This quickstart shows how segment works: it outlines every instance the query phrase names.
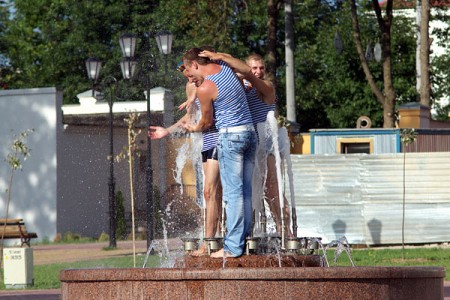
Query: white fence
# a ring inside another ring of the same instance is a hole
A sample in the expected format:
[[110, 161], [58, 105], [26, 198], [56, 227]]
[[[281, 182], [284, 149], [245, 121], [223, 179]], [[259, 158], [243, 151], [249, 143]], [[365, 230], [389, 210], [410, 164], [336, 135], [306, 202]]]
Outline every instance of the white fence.
[[[402, 225], [404, 220], [404, 243], [409, 244], [449, 242], [450, 235], [450, 152], [440, 152], [438, 153], [408, 153], [373, 155], [291, 155], [294, 181], [298, 230], [298, 236], [320, 236], [325, 243], [345, 235], [351, 244], [365, 244], [369, 245], [398, 244], [402, 243]], [[290, 194], [286, 185], [286, 193], [289, 200]]]

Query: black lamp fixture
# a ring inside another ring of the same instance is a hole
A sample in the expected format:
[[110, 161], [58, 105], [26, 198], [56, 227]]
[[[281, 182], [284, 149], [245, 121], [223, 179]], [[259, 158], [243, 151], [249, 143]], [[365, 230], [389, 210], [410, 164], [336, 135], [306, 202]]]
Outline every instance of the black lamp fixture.
[[167, 55], [171, 53], [172, 46], [173, 36], [171, 32], [166, 30], [164, 30], [157, 33], [156, 33], [155, 37], [158, 47], [159, 50], [161, 54]]
[[119, 41], [122, 51], [124, 57], [128, 57], [130, 58], [135, 56], [135, 52], [137, 39], [134, 34], [126, 33], [120, 37]]
[[[122, 74], [124, 79], [132, 79], [137, 68], [144, 70], [150, 70], [154, 64], [150, 61], [148, 61], [142, 56], [138, 62], [135, 57], [137, 39], [134, 34], [126, 33], [119, 38], [119, 42], [123, 56], [120, 63]], [[116, 228], [115, 207], [115, 187], [113, 159], [113, 115], [112, 111], [113, 103], [113, 91], [111, 91], [109, 100], [110, 114], [110, 177], [109, 181], [110, 227], [110, 247], [116, 247], [116, 243], [115, 232]], [[147, 190], [146, 194], [147, 218], [147, 247], [149, 247], [153, 237], [153, 212], [154, 208], [153, 203], [153, 175], [151, 157], [151, 141], [147, 134], [146, 182]], [[171, 53], [173, 37], [170, 31], [164, 30], [155, 34], [155, 38], [158, 46], [159, 52], [165, 56]], [[85, 61], [89, 79], [94, 83], [98, 80], [100, 71], [102, 64], [97, 58], [90, 58]], [[145, 84], [147, 104], [147, 125], [150, 126], [150, 73], [149, 71]], [[114, 78], [110, 76], [104, 79], [110, 85], [118, 81]], [[149, 66], [144, 67], [145, 63], [150, 63]], [[150, 51], [150, 44], [147, 50]], [[166, 64], [166, 74], [167, 72], [167, 62]], [[93, 97], [94, 95], [94, 86], [93, 88]]]
[[[110, 170], [108, 181], [109, 193], [108, 201], [109, 205], [109, 248], [116, 248], [117, 245], [116, 240], [116, 219], [115, 210], [116, 212], [115, 203], [115, 182], [114, 173], [113, 130], [113, 90], [111, 90], [108, 100], [109, 110], [109, 157], [108, 155]], [[101, 68], [101, 61], [96, 58], [90, 58], [85, 61], [88, 77], [92, 82], [92, 96], [95, 97], [95, 88], [94, 86], [99, 77]], [[103, 85], [109, 85], [116, 83], [117, 81], [114, 77], [110, 76], [103, 81]]]
[[120, 63], [121, 67], [122, 74], [124, 79], [131, 79], [133, 76], [136, 69], [137, 63], [135, 59], [135, 52], [137, 39], [134, 35], [129, 33], [125, 33], [120, 37], [119, 41], [121, 48], [123, 56]]
[[96, 58], [90, 58], [85, 61], [85, 62], [88, 74], [88, 78], [94, 82], [95, 82], [98, 80], [100, 72], [102, 65], [101, 61]]
[[102, 65], [101, 61], [96, 58], [92, 57], [93, 58], [88, 58], [85, 62], [86, 67], [88, 75], [88, 78], [91, 80], [92, 84], [92, 96], [95, 97], [95, 91], [94, 86], [98, 79]]

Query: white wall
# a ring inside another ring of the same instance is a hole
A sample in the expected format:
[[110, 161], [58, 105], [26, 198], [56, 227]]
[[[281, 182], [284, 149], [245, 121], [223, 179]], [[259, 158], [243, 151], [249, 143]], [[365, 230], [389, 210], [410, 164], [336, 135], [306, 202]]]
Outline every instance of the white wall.
[[23, 218], [26, 223], [28, 230], [38, 234], [39, 239], [48, 238], [52, 240], [56, 233], [56, 222], [57, 218], [56, 203], [57, 176], [56, 171], [56, 148], [57, 132], [62, 125], [60, 118], [60, 109], [62, 101], [62, 93], [53, 88], [38, 88], [34, 89], [12, 90], [0, 90], [0, 117], [2, 124], [0, 128], [1, 148], [0, 167], [0, 218], [5, 218], [8, 181], [11, 173], [11, 168], [5, 160], [6, 156], [11, 152], [10, 147], [15, 135], [19, 134], [26, 129], [34, 129], [33, 133], [24, 141], [31, 150], [31, 156], [22, 163], [24, 169], [14, 172], [11, 200], [8, 217], [13, 218]]
[[[105, 102], [100, 101], [89, 104], [72, 104], [62, 106], [62, 113], [65, 119], [61, 134], [58, 138], [58, 216], [57, 227], [58, 233], [64, 234], [70, 232], [96, 238], [103, 232], [109, 233], [109, 162], [107, 158], [109, 153], [109, 123], [96, 121], [90, 123], [86, 121], [92, 118], [109, 118], [109, 105]], [[142, 213], [146, 208], [146, 187], [145, 162], [147, 143], [146, 131], [144, 128], [137, 139], [143, 153], [140, 159], [134, 162], [135, 169], [134, 198], [135, 209]], [[151, 113], [162, 117], [152, 120], [152, 124], [160, 126], [167, 126], [173, 124], [173, 95], [167, 90], [159, 87], [151, 90]], [[153, 184], [163, 193], [166, 186], [165, 175], [168, 171], [167, 167], [165, 145], [166, 139], [159, 141], [152, 141]], [[131, 212], [129, 174], [129, 165], [124, 159], [121, 163], [114, 162], [115, 191], [123, 193], [126, 212]], [[113, 109], [114, 114], [128, 114], [131, 110], [145, 115], [147, 105], [146, 101], [127, 101], [125, 102], [114, 102]], [[114, 130], [113, 151], [115, 157], [128, 144], [126, 127], [115, 125]], [[71, 117], [77, 117], [80, 123], [72, 123], [65, 121]], [[91, 92], [79, 94], [89, 96]], [[135, 220], [142, 219], [142, 215]]]

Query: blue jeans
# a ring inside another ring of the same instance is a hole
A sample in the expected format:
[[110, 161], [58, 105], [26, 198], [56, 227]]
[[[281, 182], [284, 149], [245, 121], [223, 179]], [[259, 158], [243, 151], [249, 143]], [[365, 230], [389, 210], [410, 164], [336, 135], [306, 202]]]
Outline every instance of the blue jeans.
[[242, 255], [245, 248], [245, 238], [251, 234], [252, 228], [252, 179], [256, 147], [256, 134], [253, 130], [234, 133], [219, 133], [218, 142], [218, 156], [223, 193], [222, 198], [225, 206], [226, 214], [226, 224], [227, 232], [224, 238], [224, 250], [230, 253], [235, 257]]

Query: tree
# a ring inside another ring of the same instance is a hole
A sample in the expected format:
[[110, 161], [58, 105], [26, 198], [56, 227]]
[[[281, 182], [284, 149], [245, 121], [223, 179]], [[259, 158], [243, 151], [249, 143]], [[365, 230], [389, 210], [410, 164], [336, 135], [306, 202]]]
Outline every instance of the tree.
[[[15, 10], [0, 5], [0, 48], [3, 54], [2, 83], [10, 88], [26, 88], [55, 86], [64, 91], [64, 104], [77, 103], [76, 95], [92, 87], [86, 76], [84, 59], [94, 56], [103, 61], [102, 76], [111, 75], [120, 80], [122, 76], [119, 67], [121, 56], [118, 40], [124, 32], [135, 33], [140, 39], [138, 49], [139, 53], [147, 52], [152, 61], [150, 87], [163, 86], [173, 89], [176, 104], [184, 101], [183, 78], [175, 69], [184, 51], [192, 47], [208, 45], [243, 59], [252, 51], [266, 56], [268, 72], [276, 78], [280, 113], [285, 114], [285, 89], [284, 48], [281, 42], [284, 38], [284, 15], [280, 0], [259, 1], [255, 0], [170, 0], [164, 1], [150, 0], [101, 0], [97, 1], [79, 0], [15, 0], [3, 4], [13, 3]], [[379, 16], [367, 12], [367, 2], [358, 8], [357, 18], [361, 42], [357, 53], [352, 36], [349, 3], [318, 0], [294, 1], [296, 110], [301, 129], [336, 127], [354, 127], [357, 119], [362, 114], [371, 116], [373, 126], [381, 126], [387, 117], [392, 121], [395, 104], [413, 101], [417, 95], [411, 84], [414, 79], [414, 61], [410, 43], [414, 38], [411, 24], [401, 18], [379, 20]], [[366, 44], [387, 41], [386, 37], [390, 38], [390, 47], [383, 50], [390, 49], [391, 76], [386, 77], [389, 61], [386, 56], [381, 66], [373, 61], [367, 61], [364, 69], [359, 60]], [[172, 54], [163, 57], [158, 51], [153, 36], [161, 29], [171, 30], [174, 35]], [[435, 67], [439, 66], [439, 72], [433, 71], [431, 79], [441, 84], [431, 97], [437, 97], [446, 92], [444, 84], [449, 72], [444, 57], [433, 63]], [[332, 44], [335, 33], [340, 32], [344, 45], [344, 52], [337, 54]], [[132, 100], [143, 100], [139, 88], [133, 87], [136, 91]], [[384, 36], [380, 35], [380, 22], [385, 29], [385, 24], [391, 26]], [[366, 72], [373, 77], [369, 86], [364, 78]], [[384, 106], [390, 108], [383, 112], [380, 108]], [[168, 72], [164, 73], [166, 64]]]
[[[10, 174], [8, 180], [8, 188], [6, 191], [7, 194], [6, 205], [5, 219], [7, 220], [9, 216], [9, 210], [11, 199], [11, 192], [13, 184], [14, 175], [17, 170], [21, 170], [23, 161], [25, 161], [30, 154], [31, 150], [26, 143], [27, 138], [30, 133], [34, 132], [34, 129], [28, 129], [23, 131], [19, 134], [15, 135], [9, 149], [10, 151], [7, 155], [5, 160], [8, 164], [10, 168]], [[1, 248], [0, 264], [1, 266], [3, 255], [4, 241], [4, 237], [7, 223], [6, 221], [1, 229], [1, 241], [0, 250]]]
[[[96, 56], [105, 63], [103, 72], [117, 77], [121, 76], [119, 67], [120, 51], [118, 43], [119, 36], [134, 26], [134, 19], [130, 19], [128, 14], [130, 9], [142, 10], [146, 1], [127, 1], [127, 5], [123, 5], [123, 1], [115, 0], [111, 1], [63, 0], [59, 1], [45, 0], [15, 0], [13, 13], [10, 19], [5, 22], [5, 30], [1, 33], [0, 44], [4, 45], [9, 62], [9, 76], [3, 79], [11, 88], [28, 88], [52, 86], [56, 86], [64, 91], [64, 103], [73, 103], [77, 101], [76, 94], [90, 88], [90, 84], [86, 76], [84, 61], [87, 57]], [[132, 11], [132, 16], [139, 20], [140, 15]]]
[[[356, 126], [357, 119], [362, 115], [370, 116], [373, 127], [380, 127], [383, 123], [383, 116], [381, 108], [365, 79], [365, 75], [360, 63], [354, 42], [351, 21], [348, 17], [350, 13], [350, 7], [348, 2], [334, 6], [324, 2], [306, 1], [295, 7], [295, 35], [296, 50], [295, 54], [297, 118], [303, 131], [313, 128], [351, 128]], [[414, 85], [415, 80], [414, 57], [414, 36], [412, 20], [404, 17], [396, 17], [392, 32], [393, 58], [397, 63], [393, 67], [393, 83], [398, 95], [398, 103], [404, 103], [416, 100]], [[373, 14], [361, 13], [359, 20], [361, 35], [363, 44], [374, 46], [379, 40], [376, 19]], [[382, 82], [383, 78], [382, 67], [377, 61], [373, 60], [367, 62], [377, 83]], [[343, 46], [342, 52], [337, 52], [333, 44], [334, 37], [338, 31], [341, 38]], [[278, 69], [281, 86], [284, 82], [283, 69]], [[280, 96], [282, 102], [284, 97]]]
[[352, 25], [353, 25], [353, 33], [357, 51], [363, 70], [370, 87], [376, 98], [383, 108], [383, 128], [391, 128], [395, 127], [395, 100], [396, 98], [392, 75], [391, 31], [393, 20], [393, 0], [387, 0], [386, 5], [385, 16], [383, 17], [378, 0], [372, 0], [372, 3], [380, 32], [380, 38], [382, 53], [383, 75], [383, 91], [379, 88], [369, 67], [362, 44], [361, 39], [358, 16], [356, 4], [356, 0], [350, 0]]

